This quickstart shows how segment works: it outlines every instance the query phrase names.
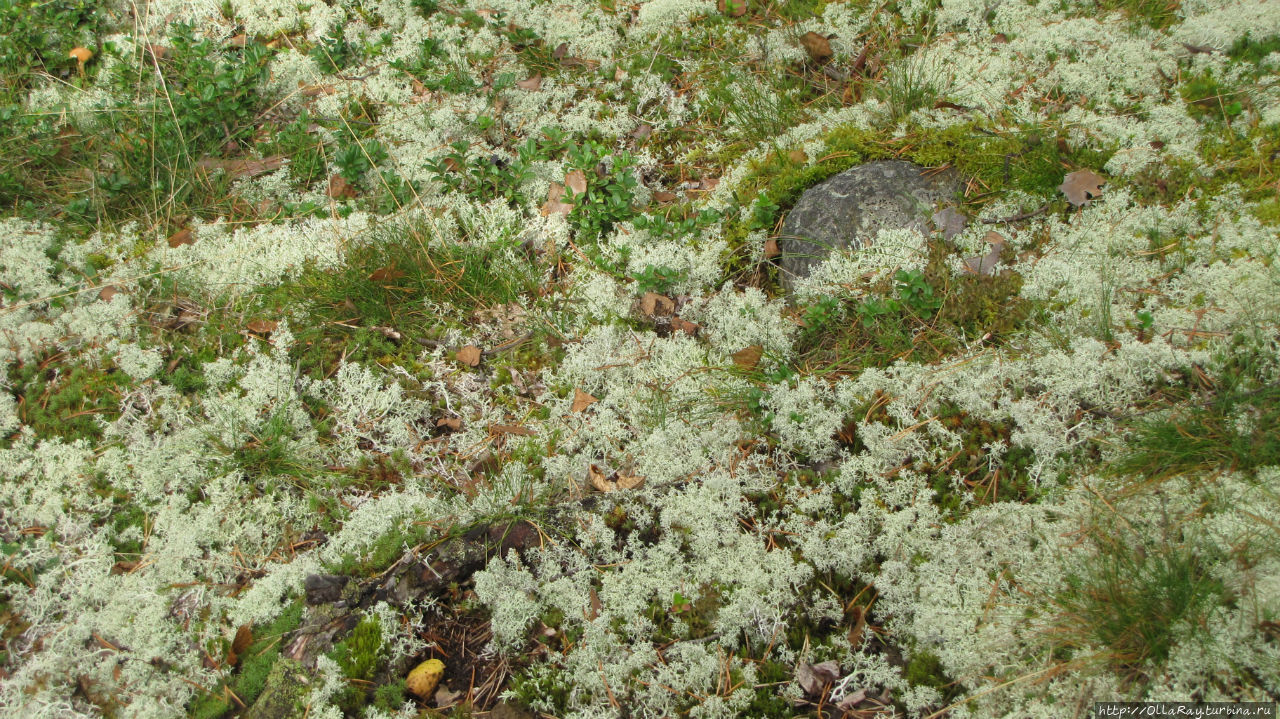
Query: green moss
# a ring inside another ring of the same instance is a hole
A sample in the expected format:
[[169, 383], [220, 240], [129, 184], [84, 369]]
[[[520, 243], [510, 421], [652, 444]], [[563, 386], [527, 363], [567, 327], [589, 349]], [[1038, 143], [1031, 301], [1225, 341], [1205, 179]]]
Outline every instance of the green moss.
[[908, 663], [903, 676], [911, 686], [925, 686], [937, 689], [942, 689], [953, 683], [943, 669], [941, 661], [937, 655], [929, 651], [919, 651], [914, 654]]
[[[133, 382], [127, 375], [114, 367], [95, 368], [82, 365], [55, 368], [48, 363], [29, 362], [10, 369], [10, 382], [17, 401], [19, 419], [41, 438], [60, 437], [69, 442], [81, 439], [96, 441], [102, 437], [102, 425], [118, 417], [120, 396]], [[0, 438], [0, 447], [6, 443]]]

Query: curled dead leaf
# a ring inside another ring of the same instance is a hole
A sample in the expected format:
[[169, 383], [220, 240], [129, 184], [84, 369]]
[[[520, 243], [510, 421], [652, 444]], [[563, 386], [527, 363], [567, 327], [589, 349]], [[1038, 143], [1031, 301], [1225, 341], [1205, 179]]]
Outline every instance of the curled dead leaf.
[[701, 329], [699, 324], [684, 319], [674, 315], [671, 320], [671, 328], [672, 332], [682, 332], [690, 336], [697, 336]]
[[645, 481], [644, 477], [627, 475], [616, 472], [608, 476], [595, 463], [588, 466], [588, 482], [595, 490], [605, 493], [633, 489], [641, 487]]
[[334, 174], [329, 179], [326, 195], [333, 199], [354, 199], [357, 195], [356, 188], [350, 183], [340, 174]]
[[198, 168], [208, 171], [223, 170], [231, 180], [243, 177], [253, 177], [280, 169], [284, 164], [284, 157], [279, 155], [258, 159], [229, 159], [203, 158], [195, 163]]
[[184, 228], [171, 235], [167, 240], [168, 245], [172, 248], [176, 248], [183, 245], [193, 244], [196, 238], [191, 230]]
[[821, 35], [811, 30], [800, 37], [800, 42], [812, 60], [819, 63], [824, 62], [832, 58], [833, 54], [828, 38]]
[[573, 400], [571, 406], [571, 411], [575, 413], [581, 412], [599, 399], [580, 389], [575, 388]]
[[663, 191], [656, 191], [652, 193], [652, 199], [657, 202], [662, 203], [668, 203], [676, 200], [678, 196], [674, 193]]
[[246, 323], [246, 329], [255, 334], [267, 335], [275, 331], [278, 327], [278, 322], [273, 320], [258, 319]]
[[481, 360], [482, 352], [479, 348], [473, 345], [467, 345], [457, 350], [455, 357], [457, 361], [467, 366], [472, 367], [478, 366]]
[[245, 624], [238, 628], [231, 646], [233, 652], [241, 655], [252, 645], [253, 638], [251, 625]]
[[795, 678], [807, 695], [814, 697], [820, 697], [830, 685], [840, 678], [841, 669], [838, 663], [834, 661], [827, 661], [813, 666], [806, 663], [801, 663], [796, 667]]
[[770, 238], [765, 241], [763, 248], [763, 255], [766, 260], [772, 259], [781, 255], [781, 251], [777, 239], [773, 238]]
[[436, 421], [435, 425], [437, 429], [444, 431], [460, 431], [462, 424], [461, 418], [447, 417], [442, 417]]
[[515, 84], [520, 89], [528, 91], [535, 91], [539, 90], [542, 82], [542, 77], [540, 74], [536, 74]]
[[668, 317], [674, 314], [675, 310], [675, 302], [670, 298], [664, 295], [653, 292], [646, 292], [641, 299], [639, 305], [640, 312], [646, 316], [655, 317]]
[[754, 369], [759, 363], [763, 355], [763, 349], [761, 345], [751, 345], [735, 353], [731, 356], [734, 364], [740, 368], [747, 370]]
[[933, 214], [932, 221], [936, 230], [942, 232], [944, 239], [949, 240], [964, 230], [968, 221], [965, 215], [951, 208], [945, 208]]
[[533, 436], [537, 433], [525, 427], [517, 425], [502, 425], [491, 425], [489, 429], [492, 434], [512, 434], [520, 436]]
[[1079, 207], [1088, 203], [1102, 194], [1102, 187], [1107, 180], [1088, 169], [1075, 171], [1066, 175], [1063, 182], [1058, 188], [1066, 195], [1069, 202], [1074, 206]]
[[991, 231], [983, 239], [992, 246], [986, 255], [964, 259], [964, 263], [967, 271], [980, 275], [993, 275], [999, 262], [1000, 254], [1007, 240], [999, 232]]

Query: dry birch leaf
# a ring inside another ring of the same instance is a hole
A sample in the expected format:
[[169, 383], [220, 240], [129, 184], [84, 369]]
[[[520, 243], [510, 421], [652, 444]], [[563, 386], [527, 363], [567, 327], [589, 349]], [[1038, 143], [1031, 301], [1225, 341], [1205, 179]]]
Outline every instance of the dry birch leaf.
[[812, 60], [819, 63], [831, 59], [833, 53], [827, 38], [815, 32], [810, 31], [800, 37], [800, 42]]
[[566, 174], [565, 179], [565, 187], [575, 195], [581, 195], [586, 193], [587, 189], [587, 182], [584, 170], [574, 170]]
[[697, 336], [701, 328], [697, 323], [683, 319], [678, 316], [674, 316], [671, 320], [671, 328], [672, 332], [683, 332], [690, 336]]
[[596, 464], [591, 464], [588, 468], [588, 481], [590, 485], [598, 491], [606, 493], [613, 491], [617, 487], [609, 480], [608, 480], [602, 470]]
[[1107, 182], [1104, 178], [1087, 169], [1073, 172], [1066, 175], [1062, 184], [1057, 188], [1067, 196], [1069, 202], [1074, 206], [1079, 207], [1088, 203], [1102, 194], [1102, 185]]
[[176, 232], [167, 239], [168, 245], [172, 248], [176, 248], [183, 245], [193, 244], [195, 241], [195, 237], [193, 233], [190, 229], [183, 229]]
[[531, 77], [516, 83], [517, 87], [523, 90], [530, 91], [539, 91], [542, 80], [542, 76], [540, 74], [536, 74]]
[[327, 191], [327, 196], [333, 199], [354, 199], [357, 195], [356, 188], [349, 183], [346, 179], [339, 174], [334, 174], [329, 179]]
[[269, 334], [275, 331], [278, 326], [278, 322], [271, 320], [259, 319], [251, 321], [246, 324], [246, 329], [256, 334]]
[[575, 413], [581, 412], [599, 399], [579, 389], [575, 388], [574, 397], [571, 406], [571, 411]]
[[668, 317], [674, 314], [675, 310], [675, 302], [670, 298], [664, 295], [653, 292], [646, 292], [644, 296], [641, 298], [639, 307], [642, 314], [653, 317]]
[[1001, 252], [1006, 242], [1005, 238], [999, 232], [991, 231], [985, 236], [984, 240], [993, 246], [986, 255], [964, 259], [967, 271], [980, 275], [993, 275], [998, 264]]
[[481, 359], [482, 353], [479, 348], [473, 345], [466, 345], [458, 350], [455, 356], [458, 362], [470, 367], [475, 367], [479, 365]]
[[735, 365], [742, 369], [749, 370], [753, 369], [758, 365], [763, 353], [763, 349], [761, 345], [751, 345], [733, 354], [732, 359]]
[[549, 189], [547, 201], [541, 206], [541, 214], [544, 216], [555, 214], [567, 215], [573, 210], [574, 204], [561, 201], [565, 192], [564, 186], [559, 183], [553, 182]]

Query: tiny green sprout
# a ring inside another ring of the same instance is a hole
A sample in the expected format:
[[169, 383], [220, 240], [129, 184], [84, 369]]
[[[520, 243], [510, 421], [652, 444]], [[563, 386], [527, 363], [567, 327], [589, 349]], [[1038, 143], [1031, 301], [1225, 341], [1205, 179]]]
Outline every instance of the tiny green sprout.
[[1150, 330], [1153, 325], [1153, 315], [1148, 311], [1136, 311], [1136, 316], [1138, 320], [1140, 329], [1145, 332]]
[[670, 611], [677, 614], [691, 610], [691, 602], [678, 591], [673, 594], [672, 605]]

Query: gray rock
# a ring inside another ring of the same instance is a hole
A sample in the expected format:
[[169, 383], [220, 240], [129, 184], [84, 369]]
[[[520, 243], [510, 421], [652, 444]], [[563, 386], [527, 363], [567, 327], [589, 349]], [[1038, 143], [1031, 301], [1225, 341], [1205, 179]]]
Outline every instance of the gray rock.
[[868, 245], [882, 229], [916, 228], [927, 236], [931, 228], [931, 219], [938, 204], [950, 200], [960, 192], [961, 186], [957, 175], [950, 171], [936, 173], [909, 162], [895, 160], [871, 162], [840, 173], [806, 190], [785, 220], [778, 243], [781, 254], [779, 260], [781, 283], [788, 295], [793, 292], [796, 281], [805, 277], [833, 251]]

